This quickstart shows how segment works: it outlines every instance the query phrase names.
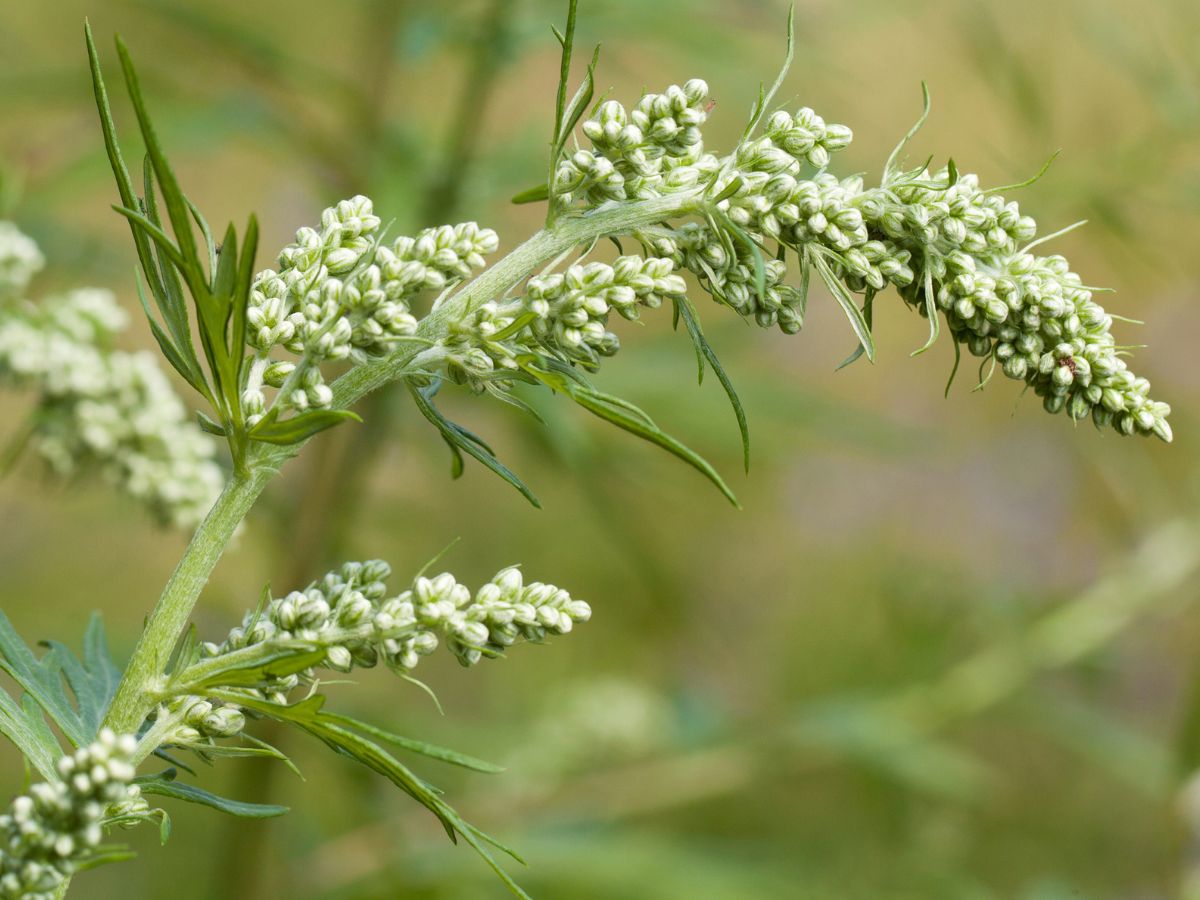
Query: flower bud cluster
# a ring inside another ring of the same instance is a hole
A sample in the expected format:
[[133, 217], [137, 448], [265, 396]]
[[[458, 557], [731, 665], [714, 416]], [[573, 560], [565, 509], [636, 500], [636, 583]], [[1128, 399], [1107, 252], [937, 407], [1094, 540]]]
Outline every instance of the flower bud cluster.
[[59, 780], [35, 784], [28, 793], [17, 797], [0, 820], [0, 898], [24, 898], [28, 900], [51, 900], [59, 887], [97, 850], [103, 835], [103, 821], [108, 813], [126, 813], [147, 808], [138, 787], [131, 783], [135, 773], [132, 759], [137, 741], [130, 735], [117, 736], [105, 728], [95, 742], [60, 760], [58, 767]]
[[1090, 416], [1097, 426], [1111, 425], [1122, 434], [1153, 434], [1170, 441], [1169, 405], [1149, 398], [1150, 382], [1130, 372], [1110, 332], [1112, 320], [1062, 255], [1039, 257], [1020, 248], [1037, 232], [1035, 220], [1021, 214], [1017, 204], [981, 190], [976, 175], [962, 175], [952, 185], [946, 169], [894, 186], [895, 199], [881, 202], [873, 227], [909, 250], [922, 277], [901, 288], [901, 296], [910, 304], [924, 310], [927, 273], [937, 306], [945, 316], [951, 332], [976, 356], [994, 358], [1008, 377], [1029, 383], [1050, 413], [1065, 411], [1075, 421]]
[[36, 243], [9, 221], [0, 221], [0, 299], [17, 296], [25, 290], [32, 278], [44, 266], [44, 259]]
[[168, 713], [180, 721], [162, 742], [180, 746], [194, 746], [206, 744], [216, 739], [233, 737], [241, 733], [245, 726], [245, 715], [236, 705], [211, 701], [195, 696], [187, 695], [175, 699], [168, 707]]
[[[572, 265], [564, 271], [529, 278], [524, 296], [509, 303], [486, 303], [462, 322], [453, 325], [442, 343], [449, 377], [457, 383], [468, 383], [477, 387], [497, 377], [502, 378], [516, 368], [514, 358], [521, 352], [548, 352], [567, 360], [596, 365], [601, 357], [613, 356], [619, 349], [619, 337], [607, 328], [612, 311], [629, 320], [637, 319], [641, 308], [654, 309], [686, 295], [686, 284], [671, 259], [623, 255], [610, 264], [596, 261]], [[500, 341], [493, 336], [510, 331], [510, 326], [521, 316], [530, 317], [527, 325]]]
[[750, 250], [743, 244], [724, 241], [706, 225], [687, 223], [672, 236], [643, 237], [655, 251], [672, 259], [678, 266], [687, 268], [695, 275], [702, 288], [719, 301], [764, 328], [778, 326], [784, 333], [793, 334], [799, 331], [803, 323], [802, 297], [799, 291], [784, 282], [788, 274], [786, 265], [782, 260], [768, 259], [763, 260], [764, 280], [761, 296], [757, 287], [756, 265]]
[[[305, 672], [272, 679], [259, 687], [262, 697], [281, 704], [298, 685], [314, 681], [316, 667], [342, 672], [382, 663], [405, 675], [443, 643], [463, 665], [472, 665], [485, 656], [495, 656], [519, 640], [538, 642], [553, 634], [564, 634], [591, 617], [590, 606], [555, 586], [537, 582], [526, 584], [518, 568], [504, 569], [474, 594], [447, 572], [432, 578], [419, 577], [405, 592], [388, 598], [386, 581], [391, 569], [385, 561], [351, 562], [303, 590], [270, 600], [265, 607], [247, 615], [223, 642], [201, 644], [199, 664], [256, 645], [291, 642], [324, 652], [324, 659]], [[235, 735], [244, 727], [244, 716], [236, 707], [189, 695], [177, 698], [172, 709], [182, 723], [169, 740], [180, 745]]]
[[690, 187], [717, 171], [717, 158], [704, 152], [700, 129], [706, 120], [710, 106], [708, 86], [702, 79], [692, 79], [682, 86], [672, 85], [662, 94], [645, 94], [631, 112], [614, 99], [600, 104], [594, 116], [581, 125], [593, 149], [580, 150], [558, 162], [553, 185], [555, 194], [568, 204], [582, 198], [589, 207], [608, 200], [643, 199]]
[[[1036, 234], [1036, 223], [1014, 203], [981, 188], [977, 177], [946, 168], [936, 172], [888, 170], [880, 187], [867, 188], [859, 176], [841, 179], [824, 171], [832, 156], [852, 141], [849, 127], [827, 123], [809, 108], [769, 115], [759, 136], [744, 139], [732, 153], [718, 161], [704, 154], [700, 133], [707, 90], [700, 81], [644, 98], [632, 115], [614, 101], [605, 102], [582, 128], [595, 150], [561, 162], [554, 185], [559, 196], [593, 206], [609, 200], [655, 196], [665, 188], [630, 189], [652, 159], [664, 164], [652, 172], [666, 177], [674, 165], [691, 170], [697, 190], [703, 220], [636, 234], [648, 251], [691, 271], [714, 298], [763, 326], [777, 325], [789, 334], [801, 328], [804, 297], [785, 283], [784, 249], [797, 253], [803, 282], [810, 280], [815, 260], [852, 292], [873, 294], [892, 284], [909, 304], [925, 314], [930, 301], [947, 320], [949, 333], [978, 356], [992, 357], [1008, 376], [1030, 384], [1051, 413], [1065, 410], [1074, 420], [1090, 415], [1097, 425], [1110, 424], [1123, 434], [1153, 434], [1170, 441], [1169, 406], [1149, 398], [1149, 383], [1130, 372], [1109, 332], [1112, 321], [1061, 256], [1037, 257], [1024, 248]], [[604, 331], [595, 332], [592, 353], [605, 346]], [[761, 265], [765, 278], [760, 292], [756, 270]]]
[[65, 474], [93, 465], [120, 488], [148, 505], [160, 520], [187, 529], [199, 522], [223, 487], [224, 476], [216, 460], [217, 444], [193, 423], [153, 353], [113, 350], [110, 344], [127, 319], [110, 292], [84, 288], [37, 303], [19, 302], [0, 307], [0, 380], [35, 390], [41, 396], [35, 416], [32, 444], [55, 471]]
[[[765, 139], [788, 155], [792, 159], [805, 162], [814, 169], [822, 170], [829, 164], [832, 154], [845, 149], [851, 143], [853, 135], [851, 129], [844, 125], [827, 123], [810, 108], [803, 107], [794, 116], [783, 110], [776, 111], [769, 118], [764, 127]], [[744, 146], [752, 146], [754, 141]]]
[[[266, 269], [254, 278], [247, 315], [247, 342], [256, 352], [243, 391], [243, 406], [252, 425], [267, 412], [266, 388], [287, 389], [286, 403], [297, 410], [327, 407], [333, 396], [318, 367], [325, 361], [348, 360], [359, 363], [383, 354], [413, 335], [418, 325], [409, 304], [423, 290], [441, 290], [485, 265], [484, 257], [499, 246], [496, 233], [473, 222], [428, 229], [413, 237], [398, 237], [390, 247], [381, 244], [381, 223], [368, 197], [356, 196], [322, 212], [320, 228], [300, 228], [294, 241], [279, 254], [279, 270]], [[277, 347], [301, 358], [301, 363], [270, 358]]]

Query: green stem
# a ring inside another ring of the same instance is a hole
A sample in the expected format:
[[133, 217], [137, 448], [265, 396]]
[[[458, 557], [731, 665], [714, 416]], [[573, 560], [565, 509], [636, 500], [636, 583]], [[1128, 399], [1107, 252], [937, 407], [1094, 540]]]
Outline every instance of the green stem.
[[200, 593], [237, 528], [274, 473], [274, 468], [260, 465], [243, 476], [236, 476], [228, 484], [197, 530], [166, 586], [141, 635], [105, 719], [105, 725], [120, 733], [135, 733], [154, 706], [152, 686], [161, 679], [176, 641], [186, 627]]
[[[139, 640], [105, 720], [105, 725], [120, 733], [136, 732], [153, 708], [172, 650], [188, 623], [200, 593], [243, 518], [284, 462], [299, 451], [300, 445], [282, 448], [261, 443], [252, 445], [246, 457], [246, 472], [233, 478], [197, 530], [152, 613]], [[483, 303], [509, 295], [534, 271], [576, 246], [587, 246], [603, 236], [625, 234], [693, 211], [699, 202], [699, 190], [617, 205], [588, 213], [560, 217], [551, 228], [543, 229], [463, 287], [422, 320], [417, 335], [435, 342], [446, 334], [448, 323], [459, 321]], [[333, 383], [335, 408], [350, 408], [367, 393], [412, 373], [412, 364], [424, 345], [408, 343], [380, 359], [357, 367]]]

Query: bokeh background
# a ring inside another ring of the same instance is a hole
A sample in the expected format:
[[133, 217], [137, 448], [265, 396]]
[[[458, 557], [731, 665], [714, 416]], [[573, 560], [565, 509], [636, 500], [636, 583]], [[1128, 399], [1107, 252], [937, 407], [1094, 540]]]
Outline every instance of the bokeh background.
[[[814, 295], [806, 330], [792, 338], [748, 328], [713, 309], [704, 326], [743, 396], [754, 440], [752, 474], [742, 476], [735, 422], [714, 379], [697, 388], [691, 347], [662, 314], [624, 329], [625, 347], [599, 378], [718, 464], [745, 506], [736, 512], [691, 470], [550, 397], [534, 398], [549, 427], [461, 393], [445, 399], [449, 414], [486, 436], [544, 500], [539, 512], [477, 465], [452, 482], [444, 445], [397, 394], [369, 403], [370, 427], [324, 434], [270, 491], [210, 585], [196, 618], [203, 635], [222, 635], [268, 580], [279, 591], [303, 584], [345, 558], [388, 558], [398, 584], [457, 536], [444, 565], [474, 583], [513, 561], [591, 601], [595, 620], [568, 638], [466, 671], [445, 654], [421, 666], [444, 706], [381, 672], [334, 691], [334, 702], [401, 731], [507, 765], [493, 777], [417, 765], [471, 819], [521, 850], [531, 865], [517, 876], [535, 896], [561, 898], [1144, 898], [1200, 896], [1200, 787], [1188, 788], [1200, 760], [1200, 474], [1196, 460], [1200, 173], [1200, 7], [1188, 0], [1018, 0], [983, 2], [797, 0], [797, 60], [780, 98], [855, 128], [837, 171], [874, 173], [919, 111], [921, 79], [929, 82], [935, 109], [912, 154], [953, 158], [992, 185], [1022, 181], [1061, 147], [1050, 174], [1018, 197], [1047, 232], [1085, 217], [1091, 223], [1056, 242], [1089, 283], [1114, 287], [1110, 308], [1147, 324], [1118, 326], [1159, 395], [1174, 405], [1175, 445], [1121, 438], [1047, 415], [1002, 377], [977, 394], [969, 365], [943, 400], [952, 354], [947, 341], [914, 360], [927, 326], [897, 302], [876, 304], [877, 362], [833, 372], [854, 342], [833, 302]], [[498, 229], [507, 248], [537, 227], [539, 212], [506, 199], [541, 179], [557, 68], [550, 28], [566, 5], [548, 0], [241, 2], [230, 0], [0, 0], [0, 213], [37, 238], [50, 262], [36, 287], [111, 286], [136, 311], [129, 233], [119, 219], [89, 92], [81, 24], [87, 14], [102, 41], [120, 30], [136, 56], [160, 130], [188, 192], [216, 223], [259, 212], [265, 255], [337, 198], [367, 192], [396, 231], [473, 218]], [[172, 841], [133, 832], [140, 860], [80, 877], [82, 898], [499, 898], [505, 891], [468, 849], [449, 846], [435, 820], [376, 778], [295, 735], [280, 736], [308, 781], [256, 760], [229, 760], [200, 776], [213, 791], [291, 805], [285, 818], [254, 823], [175, 805]], [[117, 653], [125, 655], [184, 543], [100, 483], [56, 484], [30, 459], [0, 483], [0, 605], [27, 637], [77, 641], [88, 611], [103, 609]], [[624, 100], [698, 74], [718, 100], [705, 140], [720, 149], [737, 138], [760, 81], [773, 78], [783, 50], [786, 4], [778, 0], [584, 0], [579, 41], [603, 43], [599, 84]], [[0, 395], [0, 437], [15, 431], [30, 397]], [[9, 795], [20, 787], [21, 769], [5, 747], [0, 784]]]

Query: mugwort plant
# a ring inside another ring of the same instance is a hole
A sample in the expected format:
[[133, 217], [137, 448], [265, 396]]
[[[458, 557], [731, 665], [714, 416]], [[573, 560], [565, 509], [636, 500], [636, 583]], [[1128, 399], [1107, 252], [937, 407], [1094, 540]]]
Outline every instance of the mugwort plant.
[[[625, 105], [611, 98], [594, 105], [596, 53], [576, 91], [569, 91], [576, 11], [572, 1], [565, 28], [546, 180], [514, 200], [547, 204], [545, 226], [499, 257], [500, 236], [472, 221], [393, 237], [366, 196], [335, 202], [260, 271], [257, 220], [216, 233], [182, 190], [156, 132], [130, 53], [118, 38], [116, 54], [147, 155], [137, 184], [121, 152], [100, 60], [89, 27], [86, 42], [104, 143], [138, 261], [137, 293], [162, 356], [205, 407], [191, 417], [154, 357], [113, 347], [125, 316], [109, 293], [86, 289], [30, 303], [25, 292], [42, 259], [37, 247], [11, 224], [0, 222], [0, 378], [38, 393], [39, 401], [21, 440], [62, 473], [95, 468], [165, 521], [195, 532], [123, 668], [111, 659], [99, 617], [86, 628], [81, 657], [54, 641], [39, 657], [0, 613], [0, 666], [19, 690], [0, 694], [0, 731], [15, 744], [39, 779], [0, 816], [0, 897], [61, 897], [77, 871], [129, 855], [103, 837], [110, 828], [154, 821], [167, 836], [170, 819], [151, 799], [163, 797], [200, 803], [234, 815], [269, 816], [284, 809], [218, 797], [181, 776], [182, 757], [285, 756], [254, 733], [264, 719], [295, 727], [391, 781], [434, 814], [450, 836], [472, 845], [514, 893], [525, 896], [492, 852], [512, 852], [464, 819], [396, 754], [411, 752], [480, 771], [495, 771], [487, 763], [398, 735], [328, 709], [324, 674], [383, 665], [408, 681], [422, 658], [443, 646], [467, 667], [521, 644], [568, 633], [592, 614], [588, 604], [510, 567], [475, 589], [446, 573], [389, 586], [390, 567], [382, 561], [350, 562], [281, 597], [267, 592], [224, 638], [205, 640], [188, 625], [205, 583], [247, 514], [279, 470], [321, 432], [357, 418], [354, 404], [371, 391], [401, 388], [449, 446], [456, 475], [469, 455], [537, 504], [533, 492], [476, 436], [441, 413], [437, 393], [449, 383], [523, 407], [517, 385], [549, 387], [595, 415], [676, 455], [736, 502], [717, 470], [632, 404], [595, 388], [588, 376], [620, 349], [615, 323], [667, 306], [694, 345], [701, 377], [711, 368], [731, 401], [748, 465], [750, 445], [745, 410], [702, 329], [697, 292], [758, 327], [801, 330], [814, 277], [845, 313], [857, 345], [847, 362], [875, 356], [871, 308], [888, 286], [929, 322], [928, 349], [943, 331], [981, 361], [981, 386], [998, 369], [1041, 397], [1047, 411], [1169, 441], [1168, 409], [1130, 369], [1110, 330], [1114, 320], [1063, 257], [1038, 255], [1037, 225], [1019, 206], [955, 165], [907, 164], [904, 152], [920, 121], [890, 155], [877, 184], [829, 171], [853, 133], [808, 109], [771, 109], [784, 74], [757, 98], [738, 144], [723, 155], [707, 149], [702, 131], [712, 108], [707, 83], [696, 78]], [[612, 241], [619, 252], [606, 261], [597, 250]]]

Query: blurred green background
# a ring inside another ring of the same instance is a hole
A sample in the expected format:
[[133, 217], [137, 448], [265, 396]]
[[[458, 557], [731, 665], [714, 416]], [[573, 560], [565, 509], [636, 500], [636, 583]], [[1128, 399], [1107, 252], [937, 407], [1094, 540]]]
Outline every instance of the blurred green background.
[[[599, 379], [719, 464], [745, 507], [735, 512], [691, 470], [547, 397], [536, 398], [550, 428], [458, 392], [446, 410], [488, 438], [544, 500], [539, 512], [477, 465], [452, 483], [443, 444], [397, 395], [371, 401], [368, 427], [323, 435], [272, 489], [217, 573], [196, 616], [202, 635], [221, 636], [269, 581], [278, 591], [301, 585], [346, 558], [388, 558], [396, 587], [455, 536], [462, 539], [442, 563], [473, 584], [512, 561], [592, 602], [595, 620], [572, 636], [466, 672], [444, 653], [421, 666], [446, 715], [419, 690], [371, 672], [333, 701], [400, 731], [506, 764], [494, 778], [419, 766], [469, 818], [522, 851], [531, 866], [517, 877], [535, 896], [559, 898], [1150, 898], [1200, 895], [1200, 788], [1188, 784], [1200, 761], [1200, 470], [1195, 461], [1200, 210], [1200, 7], [1189, 0], [1012, 0], [1006, 3], [797, 0], [797, 61], [780, 98], [854, 127], [856, 139], [835, 170], [874, 172], [919, 111], [921, 79], [929, 81], [935, 109], [912, 154], [954, 159], [992, 185], [1022, 181], [1062, 148], [1047, 178], [1016, 196], [1047, 233], [1083, 217], [1092, 223], [1056, 242], [1087, 282], [1117, 289], [1105, 305], [1148, 324], [1117, 326], [1174, 415], [1175, 445], [1115, 437], [1047, 415], [1000, 377], [978, 394], [968, 366], [944, 400], [950, 344], [910, 360], [927, 327], [895, 301], [876, 304], [877, 364], [832, 371], [854, 343], [835, 305], [815, 298], [802, 335], [763, 334], [713, 310], [704, 323], [749, 412], [755, 457], [744, 478], [734, 420], [715, 380], [696, 388], [691, 346], [663, 314], [624, 329], [625, 347]], [[366, 192], [397, 231], [472, 218], [497, 229], [507, 249], [537, 227], [540, 211], [505, 200], [542, 177], [557, 64], [550, 28], [566, 5], [542, 0], [460, 2], [153, 0], [0, 2], [0, 154], [6, 173], [2, 212], [38, 240], [50, 262], [36, 287], [111, 286], [136, 310], [129, 232], [108, 206], [115, 199], [91, 102], [81, 24], [87, 14], [103, 44], [117, 30], [128, 40], [185, 189], [216, 223], [257, 211], [265, 229], [261, 262], [337, 198]], [[75, 889], [86, 898], [465, 898], [505, 896], [470, 850], [450, 846], [433, 818], [377, 779], [294, 735], [281, 736], [308, 782], [259, 762], [230, 760], [201, 775], [213, 790], [292, 805], [290, 816], [258, 824], [175, 806], [175, 835], [164, 849], [148, 830], [130, 835], [140, 860], [81, 876]], [[30, 459], [0, 484], [0, 604], [26, 637], [77, 640], [88, 610], [103, 609], [117, 650], [126, 654], [184, 543], [99, 483], [55, 484]], [[775, 0], [583, 0], [579, 41], [604, 44], [598, 84], [620, 99], [702, 75], [718, 100], [705, 140], [720, 151], [736, 140], [760, 80], [772, 78], [782, 55], [786, 4]], [[20, 787], [21, 769], [5, 747], [0, 781], [8, 796]], [[0, 396], [4, 421], [16, 423], [29, 397]]]

